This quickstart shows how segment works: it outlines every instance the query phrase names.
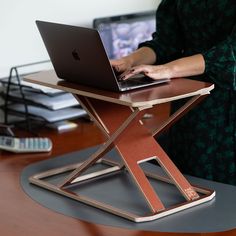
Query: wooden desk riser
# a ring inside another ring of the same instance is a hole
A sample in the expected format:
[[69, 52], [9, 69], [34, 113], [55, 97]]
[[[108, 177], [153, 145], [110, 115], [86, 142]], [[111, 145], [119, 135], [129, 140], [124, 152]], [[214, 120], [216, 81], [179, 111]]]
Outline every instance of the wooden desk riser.
[[[46, 71], [24, 77], [26, 81], [66, 91], [72, 93], [81, 105], [95, 122], [107, 138], [107, 140], [98, 151], [88, 158], [85, 162], [50, 170], [30, 177], [29, 181], [34, 184], [47, 189], [114, 214], [136, 222], [142, 222], [151, 221], [209, 201], [214, 198], [215, 194], [214, 190], [207, 189], [191, 185], [173, 163], [153, 137], [159, 135], [168, 128], [210, 93], [215, 86], [211, 84], [182, 78], [174, 79], [169, 83], [140, 90], [136, 90], [131, 92], [119, 93], [104, 91], [74, 84], [58, 79], [53, 71]], [[150, 209], [150, 214], [146, 215], [136, 215], [84, 196], [78, 195], [68, 190], [69, 186], [82, 181], [103, 176], [110, 173], [123, 170], [127, 170], [139, 189]], [[190, 98], [187, 102], [161, 125], [156, 129], [149, 132], [140, 121], [146, 111], [151, 108], [160, 104], [177, 100], [183, 98]], [[186, 200], [185, 202], [166, 208], [148, 181], [147, 177], [175, 185]], [[141, 168], [140, 164], [150, 160], [156, 160], [168, 177], [168, 178], [144, 172]], [[122, 158], [123, 164], [121, 164], [101, 158], [115, 146]], [[59, 174], [69, 171], [72, 172], [58, 185], [53, 185], [44, 180], [44, 178]], [[107, 169], [82, 176], [82, 173], [94, 164], [102, 162], [108, 165]]]

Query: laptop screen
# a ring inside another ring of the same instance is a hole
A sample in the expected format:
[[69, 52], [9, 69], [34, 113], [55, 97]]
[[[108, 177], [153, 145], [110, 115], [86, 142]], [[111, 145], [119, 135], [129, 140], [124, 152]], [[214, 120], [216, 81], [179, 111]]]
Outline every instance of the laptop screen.
[[94, 19], [93, 23], [93, 27], [98, 30], [102, 40], [108, 56], [111, 59], [116, 59], [127, 55], [136, 50], [139, 44], [144, 41], [152, 39], [152, 34], [155, 30], [155, 11], [150, 11], [148, 12], [144, 12], [133, 14], [122, 15], [118, 16], [114, 16], [102, 18], [98, 18]]

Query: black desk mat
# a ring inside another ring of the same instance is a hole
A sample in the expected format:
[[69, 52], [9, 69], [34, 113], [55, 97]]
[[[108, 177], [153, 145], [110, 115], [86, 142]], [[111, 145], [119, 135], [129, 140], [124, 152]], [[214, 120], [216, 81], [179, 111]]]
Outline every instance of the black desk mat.
[[[186, 176], [188, 180], [194, 184], [204, 187], [216, 190], [216, 197], [211, 201], [163, 218], [149, 222], [141, 223], [135, 223], [93, 207], [87, 205], [29, 183], [28, 178], [32, 175], [54, 168], [83, 161], [93, 153], [99, 147], [93, 147], [88, 149], [78, 151], [40, 162], [28, 166], [22, 171], [21, 178], [21, 185], [26, 194], [45, 207], [59, 213], [64, 215], [97, 224], [112, 226], [137, 230], [164, 232], [217, 232], [224, 231], [236, 228], [236, 186], [228, 185], [205, 180], [189, 176]], [[121, 171], [118, 173], [103, 177], [96, 181], [91, 181], [83, 183], [76, 187], [81, 194], [88, 196], [135, 213], [141, 212], [144, 213], [149, 212], [147, 205], [126, 171]], [[164, 184], [158, 181], [149, 179], [152, 185], [159, 195], [165, 206], [169, 206], [183, 200], [177, 189], [171, 185]], [[149, 163], [145, 163], [144, 169], [159, 172], [161, 168]], [[119, 156], [114, 149], [106, 155], [110, 158], [119, 159]], [[63, 176], [57, 176], [49, 181], [57, 181]], [[92, 168], [103, 168], [97, 165]]]

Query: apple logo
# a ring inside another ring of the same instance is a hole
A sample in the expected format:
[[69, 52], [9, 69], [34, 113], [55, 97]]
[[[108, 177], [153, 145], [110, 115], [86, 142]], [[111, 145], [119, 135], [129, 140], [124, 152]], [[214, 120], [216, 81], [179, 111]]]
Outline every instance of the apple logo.
[[75, 48], [72, 52], [72, 55], [75, 60], [80, 61], [80, 58], [78, 53], [76, 49]]

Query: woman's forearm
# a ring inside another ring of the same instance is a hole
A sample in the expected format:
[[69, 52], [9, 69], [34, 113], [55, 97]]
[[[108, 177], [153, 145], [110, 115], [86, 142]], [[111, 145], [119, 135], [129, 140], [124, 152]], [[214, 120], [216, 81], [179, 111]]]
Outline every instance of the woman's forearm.
[[156, 55], [154, 51], [150, 48], [146, 47], [142, 47], [134, 52], [128, 56], [126, 57], [129, 61], [130, 60], [132, 66], [136, 66], [144, 64], [149, 65], [151, 65], [155, 63], [156, 61]]
[[193, 76], [203, 74], [205, 70], [205, 62], [203, 57], [200, 53], [192, 56], [181, 58], [162, 65], [154, 65], [156, 61], [156, 55], [154, 51], [150, 48], [146, 47], [142, 47], [133, 53], [125, 57], [120, 60], [111, 61], [112, 66], [119, 72], [125, 72], [120, 79], [125, 80], [131, 77], [135, 74], [142, 73], [153, 79], [172, 78]]
[[199, 75], [204, 73], [205, 69], [205, 62], [203, 57], [202, 54], [198, 54], [191, 56], [182, 58], [165, 64], [169, 69], [170, 71], [170, 77], [172, 78], [190, 76]]

